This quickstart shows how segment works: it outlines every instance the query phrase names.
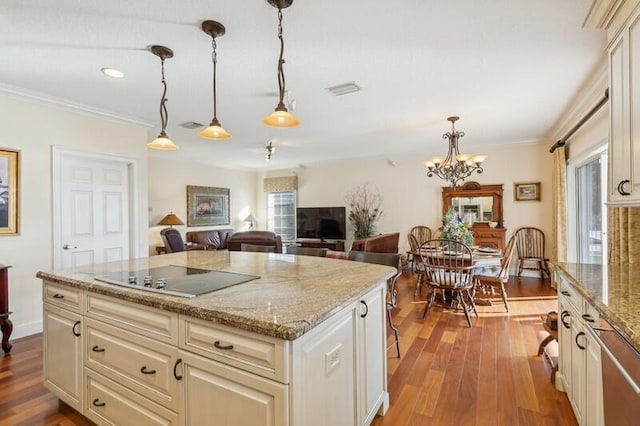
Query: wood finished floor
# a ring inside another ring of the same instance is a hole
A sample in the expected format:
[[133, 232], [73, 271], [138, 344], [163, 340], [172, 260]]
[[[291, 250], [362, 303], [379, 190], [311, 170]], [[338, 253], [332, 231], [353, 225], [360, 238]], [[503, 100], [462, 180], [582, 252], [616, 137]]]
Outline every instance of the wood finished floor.
[[[522, 426], [527, 425], [577, 425], [565, 394], [555, 390], [549, 380], [550, 366], [540, 357], [536, 356], [538, 344], [545, 336], [539, 316], [556, 309], [556, 294], [547, 284], [535, 279], [512, 280], [508, 285], [510, 313], [506, 314], [500, 302], [488, 307], [478, 307], [480, 319], [473, 318], [473, 328], [469, 329], [462, 313], [435, 308], [422, 321], [423, 304], [413, 304], [414, 276], [404, 275], [398, 280], [399, 304], [393, 315], [400, 330], [402, 357], [398, 360], [393, 349], [388, 352], [388, 383], [390, 395], [390, 408], [386, 415], [375, 419], [372, 425], [496, 425]], [[0, 425], [52, 425], [69, 426], [94, 424], [64, 404], [42, 386], [42, 338], [40, 334], [13, 341], [12, 355], [0, 357]], [[548, 346], [551, 352], [557, 351], [557, 345], [553, 343]]]

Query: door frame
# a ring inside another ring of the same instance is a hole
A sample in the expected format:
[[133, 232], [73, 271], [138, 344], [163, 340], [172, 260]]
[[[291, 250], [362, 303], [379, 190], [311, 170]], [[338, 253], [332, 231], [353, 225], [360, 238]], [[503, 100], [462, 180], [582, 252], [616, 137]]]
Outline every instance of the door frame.
[[128, 176], [128, 195], [129, 255], [130, 259], [140, 257], [139, 248], [139, 230], [140, 210], [137, 202], [140, 194], [140, 161], [136, 158], [103, 153], [90, 152], [68, 149], [52, 146], [51, 156], [52, 160], [52, 226], [53, 236], [52, 240], [53, 268], [59, 270], [62, 266], [61, 210], [62, 178], [61, 166], [64, 159], [69, 156], [86, 158], [88, 160], [102, 160], [122, 163], [127, 166]]

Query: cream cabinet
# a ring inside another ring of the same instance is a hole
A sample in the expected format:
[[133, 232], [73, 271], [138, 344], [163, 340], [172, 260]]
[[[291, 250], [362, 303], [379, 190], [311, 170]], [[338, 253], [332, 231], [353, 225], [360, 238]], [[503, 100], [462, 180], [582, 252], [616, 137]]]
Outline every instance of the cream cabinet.
[[66, 403], [81, 413], [83, 408], [82, 390], [83, 386], [82, 363], [83, 346], [81, 306], [82, 291], [68, 287], [45, 284], [43, 288], [43, 361], [44, 385]]
[[598, 313], [577, 291], [567, 280], [562, 273], [557, 273], [560, 294], [558, 298], [560, 315], [559, 334], [560, 365], [556, 379], [556, 385], [566, 392], [579, 425], [596, 426], [604, 425], [601, 369], [600, 358], [600, 347], [593, 337], [592, 332], [588, 324], [595, 323], [598, 319]]
[[615, 38], [613, 38], [608, 49], [609, 63], [610, 130], [608, 152], [609, 159], [608, 202], [612, 205], [640, 205], [640, 46], [640, 12], [636, 11], [627, 21]]

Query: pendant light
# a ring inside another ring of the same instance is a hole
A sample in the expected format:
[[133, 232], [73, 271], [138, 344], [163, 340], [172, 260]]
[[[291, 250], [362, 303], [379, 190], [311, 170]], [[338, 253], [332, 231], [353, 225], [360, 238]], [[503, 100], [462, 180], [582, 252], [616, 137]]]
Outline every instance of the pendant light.
[[168, 114], [166, 106], [167, 99], [166, 97], [167, 87], [164, 70], [164, 62], [166, 58], [173, 58], [173, 50], [163, 46], [155, 45], [150, 48], [152, 53], [161, 58], [162, 82], [164, 88], [160, 104], [161, 131], [157, 138], [147, 144], [148, 147], [154, 149], [171, 151], [176, 150], [180, 147], [170, 140], [166, 133], [166, 128], [168, 120]]
[[213, 118], [208, 127], [198, 133], [198, 136], [206, 139], [215, 140], [225, 140], [231, 138], [232, 135], [225, 130], [220, 124], [217, 118], [216, 89], [216, 67], [217, 63], [216, 42], [216, 37], [221, 36], [225, 34], [225, 28], [221, 23], [210, 20], [202, 22], [202, 30], [212, 38], [212, 52], [213, 74]]
[[269, 4], [278, 9], [278, 37], [280, 41], [280, 52], [278, 64], [279, 102], [273, 113], [262, 120], [266, 126], [284, 128], [295, 127], [299, 125], [299, 120], [289, 113], [283, 101], [286, 88], [285, 79], [283, 68], [284, 61], [283, 57], [284, 53], [284, 41], [282, 33], [282, 9], [289, 7], [293, 2], [293, 0], [267, 0]]

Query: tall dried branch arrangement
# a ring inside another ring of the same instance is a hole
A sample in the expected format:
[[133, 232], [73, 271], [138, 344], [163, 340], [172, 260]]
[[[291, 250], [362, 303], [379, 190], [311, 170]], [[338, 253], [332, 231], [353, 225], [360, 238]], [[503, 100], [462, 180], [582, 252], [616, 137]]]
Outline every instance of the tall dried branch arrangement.
[[383, 198], [378, 189], [374, 184], [366, 183], [356, 187], [345, 196], [345, 200], [349, 207], [350, 211], [348, 217], [350, 223], [353, 228], [355, 238], [361, 238], [375, 235], [376, 231], [376, 222], [382, 216], [383, 212], [381, 208]]

